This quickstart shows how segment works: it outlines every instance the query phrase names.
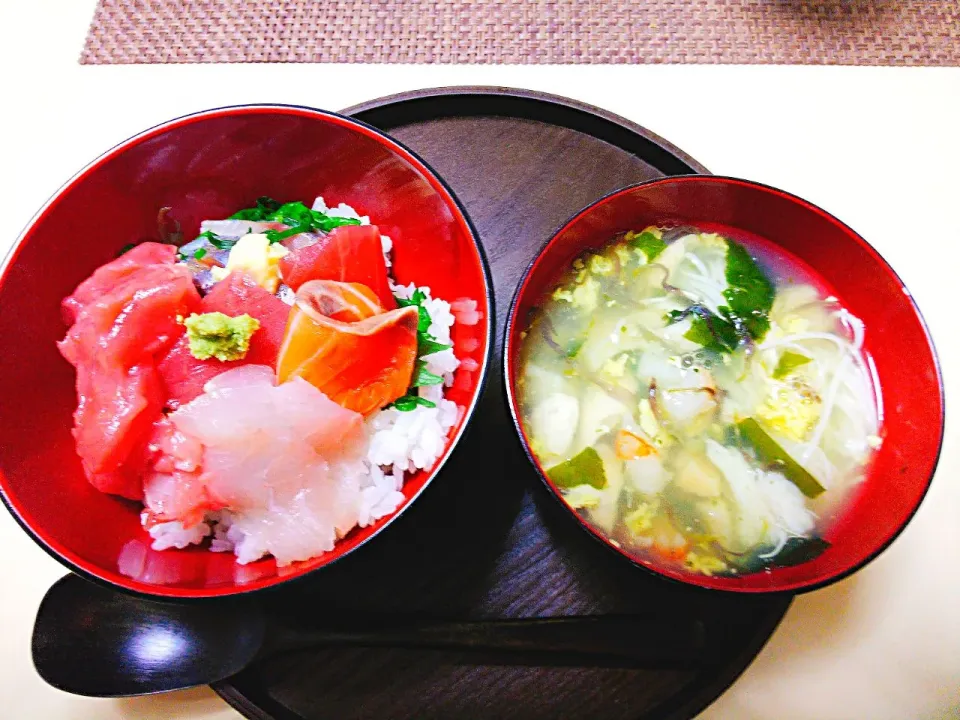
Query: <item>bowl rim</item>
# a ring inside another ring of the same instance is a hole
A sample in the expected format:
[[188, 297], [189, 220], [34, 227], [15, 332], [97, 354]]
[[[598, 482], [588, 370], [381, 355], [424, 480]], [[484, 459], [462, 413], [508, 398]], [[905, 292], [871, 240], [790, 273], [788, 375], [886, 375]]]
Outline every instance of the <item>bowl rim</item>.
[[[696, 591], [735, 595], [798, 595], [826, 587], [850, 576], [867, 566], [891, 546], [911, 522], [928, 494], [941, 457], [945, 434], [946, 410], [945, 393], [941, 363], [927, 323], [911, 292], [901, 278], [880, 253], [861, 235], [830, 212], [797, 195], [768, 184], [732, 176], [709, 174], [690, 174], [663, 177], [635, 183], [610, 192], [574, 213], [547, 238], [522, 274], [512, 297], [503, 333], [501, 367], [505, 400], [516, 435], [528, 460], [548, 493], [594, 540], [632, 565], [658, 578]], [[704, 586], [693, 581], [665, 574], [656, 567], [642, 564], [589, 524], [563, 500], [560, 492], [547, 477], [531, 450], [519, 418], [517, 400], [511, 368], [511, 337], [516, 324], [520, 300], [532, 273], [556, 238], [574, 223], [611, 199], [649, 186], [684, 183], [699, 182], [747, 187], [779, 195], [837, 225], [865, 248], [879, 265], [900, 285], [919, 323], [933, 360], [940, 407], [939, 436], [930, 472], [924, 483], [922, 492], [902, 523], [875, 549], [861, 560], [843, 571], [812, 582], [796, 582], [780, 587], [765, 588], [721, 587]]]
[[5, 474], [0, 467], [0, 500], [23, 530], [49, 555], [73, 572], [85, 579], [113, 589], [144, 598], [165, 601], [200, 602], [287, 590], [353, 554], [381, 535], [415, 502], [440, 473], [467, 432], [486, 388], [491, 370], [496, 337], [495, 299], [491, 268], [478, 232], [465, 206], [444, 178], [421, 156], [403, 143], [372, 125], [340, 113], [298, 104], [272, 103], [240, 103], [191, 112], [153, 125], [114, 145], [94, 158], [58, 187], [28, 221], [0, 262], [0, 287], [4, 284], [27, 238], [36, 226], [72, 188], [101, 166], [131, 148], [171, 130], [210, 118], [275, 113], [298, 116], [351, 129], [385, 146], [412, 166], [454, 207], [477, 253], [484, 287], [486, 348], [479, 371], [479, 380], [470, 402], [465, 408], [461, 425], [453, 437], [448, 438], [444, 452], [418, 491], [411, 496], [401, 508], [385, 518], [383, 524], [360, 543], [319, 566], [282, 576], [275, 575], [243, 585], [214, 588], [187, 588], [159, 585], [151, 586], [132, 579], [130, 583], [118, 582], [99, 573], [99, 567], [45, 536], [42, 530], [26, 519], [29, 515], [9, 490]]

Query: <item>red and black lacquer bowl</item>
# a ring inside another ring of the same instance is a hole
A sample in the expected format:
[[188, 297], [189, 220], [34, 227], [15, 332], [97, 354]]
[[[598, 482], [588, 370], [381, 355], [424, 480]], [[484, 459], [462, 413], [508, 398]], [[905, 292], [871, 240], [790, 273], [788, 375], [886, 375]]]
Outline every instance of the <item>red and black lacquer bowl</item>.
[[[473, 415], [489, 363], [492, 327], [492, 285], [480, 244], [461, 205], [441, 179], [417, 156], [373, 127], [330, 113], [290, 106], [239, 106], [208, 111], [172, 120], [129, 139], [101, 156], [61, 188], [28, 225], [0, 270], [0, 489], [5, 503], [26, 531], [47, 551], [79, 574], [140, 594], [172, 598], [227, 596], [278, 585], [312, 572], [344, 556], [374, 537], [423, 491], [450, 455]], [[408, 477], [400, 510], [372, 526], [350, 532], [332, 551], [310, 561], [279, 569], [271, 558], [241, 567], [232, 556], [201, 549], [155, 552], [139, 522], [140, 505], [98, 492], [85, 480], [70, 432], [76, 401], [73, 371], [54, 346], [65, 332], [59, 303], [75, 286], [129, 243], [156, 237], [158, 209], [167, 206], [187, 238], [194, 236], [202, 219], [225, 217], [265, 195], [284, 201], [310, 201], [317, 196], [351, 205], [393, 239], [394, 274], [399, 282], [430, 286], [437, 297], [474, 299], [483, 318], [476, 326], [455, 325], [453, 337], [457, 356], [474, 360], [461, 370], [447, 396], [465, 409], [441, 458], [432, 469]]]
[[883, 397], [882, 445], [871, 463], [867, 478], [857, 487], [846, 509], [827, 532], [828, 550], [805, 563], [742, 576], [704, 576], [635, 556], [611, 542], [570, 510], [579, 523], [608, 547], [643, 568], [678, 581], [707, 588], [750, 593], [797, 592], [821, 587], [859, 570], [892, 543], [914, 515], [932, 480], [943, 437], [944, 409], [943, 386], [935, 351], [923, 320], [904, 284], [878, 253], [861, 237], [829, 213], [791, 194], [753, 182], [714, 176], [686, 176], [658, 180], [615, 191], [577, 214], [550, 239], [528, 269], [516, 293], [506, 329], [504, 356], [505, 387], [510, 411], [525, 450], [549, 490], [559, 498], [559, 493], [535, 458], [520, 419], [516, 385], [519, 369], [520, 335], [532, 310], [576, 256], [586, 249], [600, 247], [618, 233], [647, 226], [692, 226], [780, 246], [810, 267], [852, 313], [864, 321], [866, 329], [865, 349], [873, 359]]

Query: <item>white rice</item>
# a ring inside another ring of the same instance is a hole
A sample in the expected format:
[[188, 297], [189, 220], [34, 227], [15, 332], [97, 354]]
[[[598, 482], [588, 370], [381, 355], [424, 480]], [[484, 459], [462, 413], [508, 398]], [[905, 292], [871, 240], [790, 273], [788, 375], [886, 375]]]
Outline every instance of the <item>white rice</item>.
[[[405, 499], [401, 491], [407, 474], [432, 468], [444, 451], [449, 433], [459, 420], [461, 408], [444, 397], [444, 388], [451, 386], [460, 361], [451, 348], [422, 357], [427, 370], [444, 378], [443, 385], [418, 387], [419, 396], [433, 403], [435, 407], [418, 406], [408, 411], [387, 408], [372, 415], [366, 423], [369, 434], [369, 445], [360, 475], [356, 519], [356, 526], [365, 527], [396, 511]], [[158, 524], [149, 529], [155, 550], [186, 547], [212, 537], [209, 548], [215, 552], [234, 552], [239, 564], [250, 563], [270, 553], [269, 533], [244, 531], [244, 525], [254, 525], [255, 517], [248, 523], [245, 517], [225, 510], [209, 514], [204, 522], [186, 529], [177, 521]], [[391, 284], [391, 289], [396, 296], [407, 299], [419, 288], [427, 298], [424, 305], [431, 319], [429, 334], [442, 344], [451, 344], [451, 329], [457, 320], [449, 302], [431, 296], [429, 287], [404, 286]], [[365, 225], [371, 222], [345, 203], [330, 209], [321, 196], [313, 203], [313, 209], [335, 216], [356, 218]], [[456, 314], [470, 324], [480, 321], [475, 302], [460, 299]], [[387, 266], [391, 266], [392, 239], [381, 235], [381, 242]], [[294, 293], [282, 285], [281, 299], [290, 304]], [[339, 528], [336, 537], [341, 537], [347, 530]], [[320, 555], [326, 548], [319, 548], [312, 556]]]
[[359, 220], [361, 225], [370, 225], [370, 220], [369, 216], [360, 216], [354, 208], [344, 203], [340, 203], [338, 206], [331, 208], [327, 206], [322, 195], [315, 199], [311, 209], [325, 214], [331, 217], [351, 218]]
[[205, 523], [201, 523], [186, 529], [180, 521], [173, 521], [157, 524], [149, 528], [148, 532], [154, 540], [151, 547], [155, 550], [164, 550], [173, 548], [182, 549], [192, 544], [198, 544], [213, 533], [211, 527]]
[[369, 464], [382, 468], [396, 479], [404, 473], [430, 468], [443, 452], [447, 433], [457, 422], [459, 411], [457, 404], [442, 398], [442, 390], [436, 386], [419, 388], [420, 396], [435, 402], [435, 408], [419, 406], [410, 411], [400, 411], [394, 408], [387, 408], [372, 416], [367, 423], [372, 432], [367, 457]]

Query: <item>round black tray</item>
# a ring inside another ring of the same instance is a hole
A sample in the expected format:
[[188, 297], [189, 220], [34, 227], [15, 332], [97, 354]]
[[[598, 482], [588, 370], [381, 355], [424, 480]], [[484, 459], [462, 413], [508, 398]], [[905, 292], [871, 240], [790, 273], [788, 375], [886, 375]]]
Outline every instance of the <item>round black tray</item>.
[[[729, 687], [760, 650], [786, 611], [791, 597], [751, 597], [699, 591], [653, 577], [606, 552], [567, 517], [546, 494], [518, 445], [504, 404], [498, 362], [494, 369], [470, 432], [429, 490], [380, 538], [291, 592], [275, 593], [266, 601], [292, 618], [401, 614], [438, 618], [483, 618], [669, 611], [699, 619], [725, 639], [721, 661], [700, 670], [641, 670], [483, 665], [458, 653], [393, 649], [320, 649], [267, 660], [213, 688], [245, 716], [265, 720], [486, 718], [528, 720], [539, 718], [648, 720], [692, 718]], [[703, 166], [659, 137], [615, 115], [560, 97], [500, 88], [449, 88], [409, 93], [373, 101], [344, 111], [392, 134], [431, 164], [464, 203], [481, 236], [495, 280], [498, 354], [509, 303], [520, 276], [543, 242], [574, 212], [616, 188], [659, 176], [708, 172]]]

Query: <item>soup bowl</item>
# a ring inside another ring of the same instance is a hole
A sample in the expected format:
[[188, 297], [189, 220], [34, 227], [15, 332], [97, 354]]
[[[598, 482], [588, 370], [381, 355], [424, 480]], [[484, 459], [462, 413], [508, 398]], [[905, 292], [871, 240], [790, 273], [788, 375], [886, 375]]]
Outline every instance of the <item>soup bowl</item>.
[[[383, 530], [418, 497], [446, 462], [472, 417], [488, 369], [492, 327], [491, 281], [481, 246], [462, 206], [438, 175], [411, 151], [376, 129], [346, 117], [302, 107], [255, 105], [212, 110], [174, 119], [128, 139], [99, 157], [58, 190], [27, 226], [0, 269], [0, 343], [6, 350], [0, 358], [0, 494], [15, 518], [42, 548], [80, 575], [134, 593], [171, 599], [217, 597], [271, 588], [308, 575], [351, 553]], [[463, 409], [434, 465], [407, 476], [398, 510], [367, 527], [353, 529], [328, 553], [280, 568], [271, 557], [240, 566], [231, 553], [215, 553], [198, 545], [184, 550], [155, 551], [139, 520], [141, 504], [98, 492], [85, 478], [71, 434], [72, 414], [77, 405], [74, 371], [55, 347], [66, 331], [59, 303], [96, 268], [115, 257], [126, 244], [157, 237], [158, 209], [168, 207], [167, 220], [178, 224], [185, 238], [195, 237], [202, 219], [224, 218], [256, 203], [259, 196], [310, 202], [317, 196], [353, 206], [393, 239], [392, 270], [397, 281], [431, 287], [435, 297], [474, 300], [481, 319], [475, 324], [454, 324], [452, 338], [456, 355], [473, 361], [460, 368], [446, 395]]]
[[[800, 592], [824, 586], [857, 571], [888, 547], [913, 517], [932, 480], [943, 438], [944, 400], [942, 381], [933, 344], [919, 311], [902, 281], [871, 245], [837, 218], [794, 195], [754, 182], [715, 176], [683, 176], [652, 181], [616, 191], [576, 214], [550, 238], [528, 268], [516, 292], [505, 332], [503, 366], [508, 407], [524, 450], [545, 485], [587, 532], [613, 551], [643, 569], [669, 579], [704, 588], [745, 593]], [[522, 420], [518, 389], [522, 340], [532, 313], [573, 261], [584, 251], [600, 248], [620, 233], [650, 226], [690, 226], [736, 239], [749, 238], [777, 246], [807, 265], [851, 313], [861, 319], [866, 327], [864, 349], [872, 361], [879, 390], [882, 443], [871, 458], [863, 480], [852, 489], [838, 517], [826, 529], [817, 555], [750, 573], [712, 575], [689, 572], [681, 564], [653, 560], [653, 555], [633, 552], [598, 530], [567, 504], [531, 448], [531, 438]]]

